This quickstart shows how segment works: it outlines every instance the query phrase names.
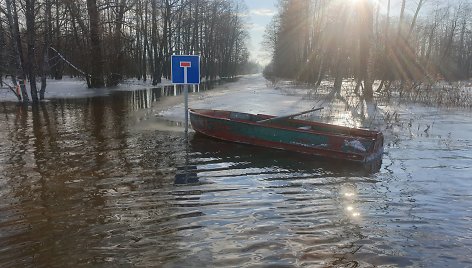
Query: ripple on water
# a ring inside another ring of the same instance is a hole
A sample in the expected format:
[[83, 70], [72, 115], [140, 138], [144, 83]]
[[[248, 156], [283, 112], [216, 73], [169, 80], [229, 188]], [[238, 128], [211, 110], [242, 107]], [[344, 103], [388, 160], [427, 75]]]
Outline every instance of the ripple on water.
[[468, 150], [456, 146], [458, 141], [471, 139], [434, 136], [433, 128], [430, 136], [400, 136], [394, 146], [388, 147], [382, 168], [357, 166], [341, 162], [333, 162], [284, 152], [222, 142], [191, 135], [188, 148], [183, 143], [182, 132], [133, 130], [135, 119], [126, 111], [126, 102], [119, 98], [112, 101], [105, 100], [74, 103], [47, 103], [37, 116], [27, 110], [6, 112], [9, 117], [0, 117], [0, 137], [0, 267], [73, 267], [80, 266], [249, 267], [258, 266], [281, 267], [355, 267], [392, 266], [459, 267], [470, 266], [472, 243], [471, 215], [472, 199], [467, 170], [471, 165]]

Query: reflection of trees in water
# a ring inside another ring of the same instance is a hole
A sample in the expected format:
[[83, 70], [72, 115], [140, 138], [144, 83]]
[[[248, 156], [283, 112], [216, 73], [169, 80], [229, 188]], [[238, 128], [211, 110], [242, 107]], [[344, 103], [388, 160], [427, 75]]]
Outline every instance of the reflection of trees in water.
[[381, 111], [378, 109], [378, 105], [376, 101], [368, 100], [361, 94], [356, 89], [355, 81], [346, 81], [343, 86], [343, 90], [338, 91], [327, 84], [316, 87], [308, 92], [304, 99], [307, 99], [316, 101], [316, 106], [326, 106], [321, 116], [317, 117], [318, 120], [323, 120], [328, 123], [344, 125], [350, 127], [359, 127], [373, 129], [377, 129], [382, 128], [383, 123], [382, 120], [383, 116]]
[[[10, 244], [12, 249], [3, 253], [13, 262], [27, 260], [39, 266], [61, 265], [72, 266], [82, 263], [104, 263], [107, 257], [116, 258], [117, 262], [126, 262], [122, 254], [127, 251], [118, 245], [141, 247], [137, 243], [148, 235], [159, 240], [159, 228], [156, 224], [153, 232], [149, 233], [148, 227], [165, 215], [172, 215], [178, 211], [168, 207], [166, 198], [172, 200], [172, 196], [161, 195], [164, 200], [156, 201], [155, 181], [161, 180], [154, 166], [147, 166], [147, 163], [159, 162], [159, 158], [146, 159], [141, 150], [160, 150], [159, 145], [148, 149], [149, 142], [130, 135], [126, 120], [129, 113], [126, 98], [95, 98], [74, 100], [55, 100], [29, 108], [22, 106], [4, 106], [1, 123], [5, 130], [0, 132], [2, 149], [0, 157], [2, 177], [8, 178], [5, 183], [9, 198], [8, 203], [1, 202], [5, 209], [1, 220], [9, 226], [0, 227], [3, 234], [15, 234], [15, 236], [1, 235], [0, 240]], [[164, 234], [169, 244], [176, 240], [171, 234]], [[158, 244], [153, 241], [145, 250], [150, 251]], [[166, 157], [173, 152], [169, 151], [162, 157], [171, 162], [176, 159]], [[160, 183], [165, 186], [165, 180]]]
[[[14, 248], [11, 254], [15, 255], [19, 251], [23, 253], [17, 260], [32, 258], [29, 260], [36, 265], [48, 265], [58, 260], [64, 263], [76, 263], [81, 258], [86, 247], [82, 240], [70, 235], [79, 232], [85, 227], [103, 217], [100, 209], [104, 202], [97, 189], [93, 187], [94, 181], [83, 177], [83, 173], [73, 167], [77, 164], [71, 156], [71, 151], [68, 147], [73, 141], [68, 139], [71, 133], [66, 131], [60, 121], [70, 119], [69, 111], [60, 106], [42, 103], [32, 106], [30, 111], [27, 107], [19, 106], [13, 121], [7, 122], [13, 131], [6, 132], [6, 136], [11, 136], [9, 145], [13, 148], [19, 148], [19, 150], [10, 150], [10, 156], [13, 161], [9, 161], [11, 167], [5, 174], [13, 179], [9, 184], [12, 194], [17, 197], [17, 202], [11, 209], [19, 210], [15, 215], [23, 215], [18, 218], [14, 216], [7, 218], [16, 229], [26, 223], [30, 227], [22, 230], [17, 229], [18, 233], [10, 242], [20, 248]], [[89, 239], [88, 243], [92, 243], [93, 239]]]
[[[178, 96], [183, 94], [184, 90], [183, 86], [179, 85], [168, 85], [170, 86], [165, 86], [146, 89], [130, 91], [115, 92], [114, 97], [117, 98], [121, 98], [127, 100], [129, 109], [133, 111], [143, 109], [151, 108], [153, 103], [160, 101], [164, 97], [171, 97]], [[189, 92], [191, 93], [204, 91], [209, 90], [219, 83], [219, 81], [213, 82], [202, 83], [198, 86], [192, 86]]]

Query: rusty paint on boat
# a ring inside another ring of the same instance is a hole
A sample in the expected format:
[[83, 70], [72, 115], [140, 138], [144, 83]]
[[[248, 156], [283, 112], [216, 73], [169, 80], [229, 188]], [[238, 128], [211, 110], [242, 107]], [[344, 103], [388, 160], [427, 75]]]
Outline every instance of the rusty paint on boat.
[[192, 128], [197, 132], [215, 138], [227, 141], [247, 144], [302, 153], [324, 157], [360, 162], [368, 162], [380, 158], [383, 152], [383, 134], [378, 131], [347, 127], [330, 124], [287, 118], [279, 120], [260, 122], [275, 117], [270, 115], [245, 113], [232, 111], [201, 109], [189, 109]]

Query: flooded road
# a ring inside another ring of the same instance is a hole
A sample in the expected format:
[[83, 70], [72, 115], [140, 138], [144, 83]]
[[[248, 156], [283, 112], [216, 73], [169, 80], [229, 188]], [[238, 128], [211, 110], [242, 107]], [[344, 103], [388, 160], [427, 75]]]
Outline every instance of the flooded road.
[[[173, 112], [167, 108], [177, 103], [178, 97], [164, 97], [161, 89], [129, 92], [117, 91], [105, 96], [69, 99], [53, 99], [36, 107], [23, 107], [10, 103], [0, 103], [0, 267], [76, 267], [80, 266], [123, 267], [372, 267], [376, 266], [415, 267], [472, 267], [472, 243], [472, 122], [469, 111], [439, 109], [408, 105], [398, 107], [400, 116], [383, 127], [386, 137], [385, 154], [381, 163], [365, 167], [313, 158], [302, 155], [217, 141], [190, 133], [187, 146], [181, 123], [172, 119]], [[271, 101], [264, 106], [255, 94], [254, 110], [275, 110], [277, 98], [287, 100], [285, 91], [266, 88], [262, 78], [255, 77], [235, 83], [250, 83]], [[204, 103], [223, 106], [222, 102], [215, 102], [226, 90], [195, 94], [191, 106], [202, 107]], [[282, 108], [293, 104], [279, 103]], [[239, 101], [233, 98], [232, 106]]]

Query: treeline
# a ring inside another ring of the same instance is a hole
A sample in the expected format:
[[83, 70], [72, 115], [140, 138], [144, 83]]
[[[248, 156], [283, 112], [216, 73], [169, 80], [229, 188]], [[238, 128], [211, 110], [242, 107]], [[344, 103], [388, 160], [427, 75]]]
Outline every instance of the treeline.
[[[278, 14], [266, 29], [264, 41], [266, 47], [270, 49], [273, 55], [271, 64], [265, 69], [265, 76], [279, 77], [319, 84], [327, 77], [334, 79], [334, 88], [340, 90], [343, 78], [352, 77], [356, 78], [358, 87], [363, 87], [365, 97], [372, 97], [374, 90], [382, 91], [389, 87], [392, 81], [402, 81], [401, 85], [407, 82], [421, 83], [426, 82], [431, 83], [440, 79], [449, 81], [470, 78], [472, 73], [472, 4], [467, 1], [435, 1], [421, 0], [411, 1], [403, 0], [395, 1], [399, 6], [394, 8], [391, 0], [364, 0], [342, 1], [318, 0], [280, 0]], [[380, 86], [374, 89], [372, 85], [375, 79], [381, 80]]]
[[[170, 56], [174, 54], [197, 54], [201, 56], [202, 77], [209, 80], [237, 75], [247, 63], [249, 54], [246, 46], [247, 34], [244, 21], [245, 5], [237, 0], [43, 0], [2, 0], [0, 4], [0, 78], [7, 76], [12, 79], [0, 81], [5, 83], [17, 96], [19, 100], [28, 101], [26, 84], [29, 84], [33, 101], [44, 98], [47, 76], [60, 80], [65, 75], [83, 76], [89, 87], [94, 88], [115, 86], [126, 78], [151, 79], [153, 85], [160, 83], [162, 77], [170, 79]], [[36, 88], [36, 77], [40, 77], [41, 83], [40, 89]]]

